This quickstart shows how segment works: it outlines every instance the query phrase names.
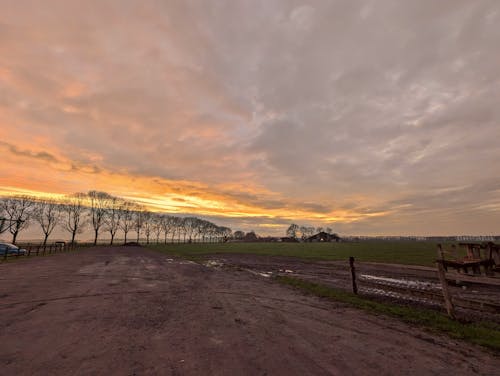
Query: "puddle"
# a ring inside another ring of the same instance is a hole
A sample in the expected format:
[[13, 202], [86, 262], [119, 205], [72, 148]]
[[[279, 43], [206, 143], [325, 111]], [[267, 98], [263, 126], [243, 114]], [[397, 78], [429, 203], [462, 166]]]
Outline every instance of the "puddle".
[[269, 272], [255, 271], [250, 269], [244, 268], [240, 269], [243, 270], [252, 274], [261, 276], [267, 278], [268, 278], [272, 277], [273, 273], [274, 272]]
[[280, 269], [277, 271], [284, 273], [294, 273], [294, 271], [287, 269]]
[[436, 283], [430, 282], [426, 282], [414, 280], [401, 279], [385, 277], [376, 276], [364, 274], [361, 274], [360, 277], [361, 280], [365, 280], [372, 281], [379, 284], [384, 285], [394, 285], [406, 287], [416, 289], [423, 289], [427, 290], [431, 289], [436, 290], [440, 290], [440, 285]]
[[209, 260], [202, 264], [205, 265], [203, 266], [214, 268], [219, 268], [225, 265], [221, 261], [215, 260]]
[[177, 262], [181, 265], [197, 265], [199, 264], [193, 261], [186, 260], [184, 261]]
[[370, 294], [393, 298], [403, 300], [415, 302], [423, 304], [439, 306], [441, 304], [433, 299], [406, 294], [403, 292], [392, 291], [384, 289], [384, 286], [390, 286], [402, 288], [406, 288], [409, 290], [418, 290], [425, 291], [440, 290], [441, 288], [440, 284], [415, 280], [385, 277], [363, 274], [360, 275], [360, 280], [369, 281], [381, 286], [380, 288], [374, 287], [362, 287], [360, 291]]
[[417, 297], [400, 293], [381, 289], [373, 288], [368, 288], [362, 287], [359, 292], [387, 297], [398, 299], [415, 302], [423, 304], [431, 305], [440, 306], [440, 303], [435, 301], [435, 300]]

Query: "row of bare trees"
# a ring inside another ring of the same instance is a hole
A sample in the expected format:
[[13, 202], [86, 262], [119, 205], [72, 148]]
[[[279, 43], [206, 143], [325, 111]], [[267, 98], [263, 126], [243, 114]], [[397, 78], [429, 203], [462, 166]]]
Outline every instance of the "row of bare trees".
[[110, 245], [114, 243], [117, 234], [122, 232], [125, 244], [133, 233], [137, 243], [143, 235], [147, 242], [174, 242], [174, 240], [186, 242], [199, 241], [205, 242], [220, 241], [228, 238], [233, 234], [230, 229], [196, 217], [180, 217], [148, 211], [142, 206], [134, 202], [111, 195], [105, 192], [89, 191], [90, 192], [70, 195], [61, 200], [41, 199], [29, 196], [4, 197], [0, 199], [0, 234], [9, 231], [12, 236], [12, 242], [15, 243], [19, 233], [33, 223], [38, 224], [42, 231], [45, 245], [54, 228], [59, 226], [70, 234], [71, 244], [75, 242], [77, 235], [89, 229], [93, 232], [95, 245], [102, 233], [108, 233], [110, 240]]

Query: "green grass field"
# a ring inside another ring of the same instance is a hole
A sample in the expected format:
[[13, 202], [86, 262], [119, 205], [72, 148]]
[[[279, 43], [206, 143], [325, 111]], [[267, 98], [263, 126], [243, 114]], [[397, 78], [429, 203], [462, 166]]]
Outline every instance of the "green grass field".
[[281, 256], [288, 256], [306, 259], [325, 260], [345, 260], [352, 255], [357, 261], [388, 263], [429, 266], [433, 266], [437, 256], [436, 243], [432, 242], [400, 241], [367, 241], [363, 242], [327, 243], [240, 243], [206, 244], [181, 244], [151, 245], [150, 247], [160, 251], [190, 259], [196, 259], [208, 254], [247, 254]]

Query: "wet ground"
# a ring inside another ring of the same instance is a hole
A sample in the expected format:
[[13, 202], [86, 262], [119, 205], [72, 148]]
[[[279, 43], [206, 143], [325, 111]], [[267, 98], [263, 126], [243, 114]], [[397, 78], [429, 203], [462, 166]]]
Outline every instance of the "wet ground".
[[[355, 262], [358, 289], [361, 294], [379, 299], [420, 306], [441, 310], [443, 306], [441, 286], [435, 268], [419, 266]], [[317, 261], [286, 257], [233, 254], [222, 254], [220, 255], [206, 255], [204, 264], [211, 267], [241, 269], [265, 277], [271, 277], [277, 275], [285, 275], [323, 284], [348, 291], [352, 291], [352, 280], [348, 261]], [[490, 320], [500, 323], [500, 281], [495, 285], [460, 281], [461, 276], [449, 273], [449, 289], [457, 304], [455, 308], [460, 318], [473, 321]]]
[[[172, 258], [146, 249], [130, 247], [101, 247], [70, 253], [30, 259], [0, 265], [0, 375], [7, 375], [347, 375], [494, 375], [500, 368], [500, 359], [481, 348], [427, 332], [392, 319], [371, 315], [340, 304], [305, 295], [265, 277], [268, 268], [225, 267], [213, 264], [209, 266]], [[282, 273], [296, 273], [286, 266]]]

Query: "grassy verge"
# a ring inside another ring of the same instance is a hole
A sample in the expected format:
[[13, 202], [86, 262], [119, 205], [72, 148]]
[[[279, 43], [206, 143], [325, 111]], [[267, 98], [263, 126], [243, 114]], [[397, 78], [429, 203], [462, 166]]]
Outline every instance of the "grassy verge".
[[330, 299], [348, 304], [356, 308], [364, 310], [372, 313], [381, 314], [397, 318], [405, 322], [417, 325], [435, 332], [444, 333], [453, 338], [460, 339], [500, 352], [500, 325], [491, 322], [471, 323], [465, 323], [449, 319], [448, 317], [438, 312], [432, 310], [379, 302], [368, 299], [345, 291], [287, 276], [279, 276], [275, 278], [280, 283], [291, 286], [305, 292], [321, 297]]
[[285, 256], [316, 260], [347, 260], [349, 256], [355, 257], [357, 261], [366, 262], [374, 262], [429, 266], [433, 266], [436, 258], [436, 243], [432, 242], [400, 241], [365, 241], [367, 242], [337, 243], [222, 243], [214, 244], [168, 244], [150, 245], [151, 248], [170, 254], [196, 260], [206, 255], [217, 254], [247, 254], [273, 256]]

